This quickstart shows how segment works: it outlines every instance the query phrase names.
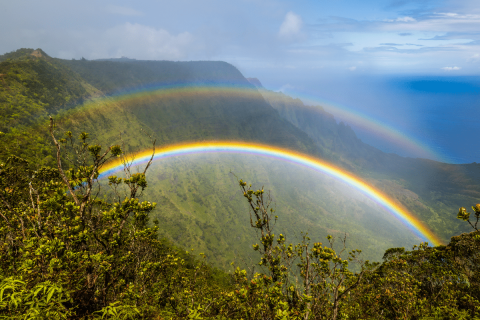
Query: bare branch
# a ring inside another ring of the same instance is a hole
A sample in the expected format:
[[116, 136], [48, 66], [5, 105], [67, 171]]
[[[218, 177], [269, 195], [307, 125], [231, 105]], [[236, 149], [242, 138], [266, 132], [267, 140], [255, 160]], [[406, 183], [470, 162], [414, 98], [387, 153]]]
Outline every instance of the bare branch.
[[93, 186], [92, 180], [93, 182], [96, 173], [101, 164], [102, 161], [110, 151], [111, 147], [110, 146], [100, 158], [95, 160], [94, 167], [90, 176], [87, 181], [87, 187], [85, 195], [83, 197], [82, 201], [80, 205], [80, 213], [83, 217], [83, 212], [86, 205], [90, 197]]
[[62, 168], [61, 159], [61, 148], [55, 137], [53, 132], [54, 126], [54, 121], [52, 117], [50, 117], [50, 123], [49, 130], [57, 150], [57, 166], [59, 171], [62, 178], [77, 206], [80, 206], [80, 202], [75, 193], [69, 182], [69, 181], [64, 172]]

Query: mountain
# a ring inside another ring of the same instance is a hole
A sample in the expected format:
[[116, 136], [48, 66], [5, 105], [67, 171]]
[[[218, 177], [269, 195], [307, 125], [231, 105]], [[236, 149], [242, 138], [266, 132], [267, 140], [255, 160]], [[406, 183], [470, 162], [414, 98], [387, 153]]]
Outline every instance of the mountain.
[[[128, 103], [120, 101], [131, 114], [149, 128], [153, 129], [162, 144], [184, 141], [223, 140], [259, 141], [269, 144], [293, 149], [318, 156], [318, 151], [313, 141], [302, 131], [283, 119], [278, 114], [249, 83], [235, 67], [224, 62], [210, 62], [132, 61], [113, 62], [109, 61], [61, 61], [95, 87], [107, 94], [119, 94], [127, 98], [132, 92], [145, 92], [144, 96], [137, 103], [139, 107], [131, 108]], [[161, 98], [161, 102], [155, 94], [149, 94], [159, 88], [174, 86], [188, 84], [192, 89], [184, 94], [175, 94]], [[225, 85], [250, 89], [248, 94], [226, 95], [220, 88]], [[212, 88], [207, 92], [195, 91], [195, 86], [207, 85]]]
[[[307, 107], [299, 100], [263, 89], [259, 80], [246, 79], [236, 68], [225, 62], [202, 61], [198, 62], [142, 61], [130, 59], [96, 60], [64, 60], [52, 58], [39, 49], [22, 49], [0, 57], [0, 72], [2, 79], [0, 93], [1, 137], [0, 162], [13, 154], [32, 160], [35, 165], [53, 165], [53, 147], [47, 132], [47, 119], [50, 114], [56, 119], [59, 131], [70, 130], [77, 134], [81, 131], [89, 132], [93, 140], [105, 145], [119, 141], [120, 133], [127, 151], [143, 150], [151, 145], [146, 133], [156, 138], [158, 147], [189, 141], [231, 140], [261, 143], [304, 153], [326, 160], [355, 174], [402, 203], [445, 240], [465, 229], [455, 220], [455, 210], [478, 199], [478, 165], [449, 165], [423, 159], [411, 159], [385, 153], [362, 142], [347, 124], [337, 123], [334, 116], [317, 107]], [[286, 233], [292, 240], [307, 230], [314, 241], [321, 241], [329, 233], [341, 238], [346, 232], [348, 248], [363, 248], [366, 258], [379, 260], [388, 247], [414, 245], [418, 239], [364, 195], [332, 179], [288, 163], [247, 155], [203, 155], [178, 157], [156, 163], [149, 172], [149, 187], [144, 197], [159, 203], [156, 214], [160, 222], [160, 233], [185, 248], [193, 248], [207, 254], [209, 261], [225, 269], [233, 259], [256, 259], [255, 253], [250, 249], [255, 237], [249, 225], [248, 209], [232, 172], [238, 177], [270, 191], [279, 216], [278, 232]]]
[[259, 80], [260, 79], [254, 78], [246, 78], [246, 80], [252, 84], [258, 89], [263, 89], [263, 86]]
[[0, 159], [4, 160], [8, 154], [14, 154], [26, 158], [34, 156], [41, 163], [52, 163], [50, 141], [44, 131], [34, 129], [39, 125], [45, 123], [48, 116], [64, 112], [97, 96], [102, 95], [99, 91], [82, 79], [79, 75], [49, 56], [40, 49], [35, 50], [29, 49], [21, 49], [14, 52], [0, 56], [0, 75], [1, 79], [0, 104], [0, 127], [2, 147], [0, 151]]

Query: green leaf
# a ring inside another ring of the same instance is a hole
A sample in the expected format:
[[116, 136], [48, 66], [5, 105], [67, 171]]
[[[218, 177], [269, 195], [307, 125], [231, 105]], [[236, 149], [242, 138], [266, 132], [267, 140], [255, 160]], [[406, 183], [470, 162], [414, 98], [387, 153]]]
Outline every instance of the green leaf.
[[55, 293], [56, 289], [57, 288], [53, 287], [49, 289], [47, 297], [47, 303], [49, 302], [54, 293]]

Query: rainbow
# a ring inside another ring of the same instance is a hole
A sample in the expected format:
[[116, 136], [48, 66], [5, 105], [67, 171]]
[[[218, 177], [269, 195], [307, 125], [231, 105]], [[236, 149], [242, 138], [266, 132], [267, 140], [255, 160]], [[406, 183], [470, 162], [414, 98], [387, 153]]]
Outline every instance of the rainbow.
[[[113, 95], [106, 97], [94, 99], [84, 104], [83, 108], [105, 107], [105, 104], [121, 103], [128, 102], [131, 106], [142, 105], [142, 101], [148, 100], [208, 96], [217, 96], [240, 97], [256, 99], [261, 98], [260, 94], [263, 90], [256, 91], [252, 85], [248, 84], [233, 82], [177, 82], [179, 83], [161, 84], [153, 84], [139, 89], [125, 90]], [[306, 107], [322, 109], [334, 115], [337, 119], [351, 124], [369, 132], [382, 139], [402, 148], [412, 155], [449, 163], [446, 159], [421, 142], [399, 131], [392, 126], [383, 123], [379, 120], [371, 117], [351, 108], [311, 95], [303, 93], [294, 92], [294, 96], [301, 98], [304, 103], [309, 103]]]
[[437, 152], [434, 151], [424, 143], [398, 130], [391, 125], [384, 123], [378, 119], [369, 116], [358, 111], [353, 108], [316, 96], [297, 91], [291, 92], [292, 96], [301, 99], [306, 104], [306, 108], [314, 108], [328, 112], [334, 115], [338, 121], [343, 121], [371, 133], [385, 141], [388, 141], [404, 149], [413, 155], [447, 163], [450, 161]]
[[250, 98], [263, 98], [260, 94], [253, 86], [248, 84], [228, 83], [229, 82], [219, 83], [188, 82], [186, 83], [178, 83], [146, 86], [139, 89], [125, 90], [115, 94], [99, 98], [95, 98], [85, 103], [77, 110], [72, 112], [84, 109], [89, 109], [101, 106], [104, 107], [104, 104], [108, 104], [128, 102], [134, 105], [145, 100], [192, 97], [209, 96], [224, 96], [229, 97], [234, 96], [238, 96]]
[[[438, 237], [424, 224], [405, 208], [400, 204], [396, 202], [380, 191], [369, 185], [354, 175], [342, 169], [324, 161], [314, 158], [310, 156], [289, 150], [266, 145], [228, 141], [213, 141], [211, 142], [191, 143], [168, 146], [155, 151], [154, 160], [156, 161], [167, 158], [193, 154], [216, 153], [230, 153], [254, 155], [268, 157], [284, 161], [298, 165], [323, 173], [347, 184], [360, 191], [380, 205], [403, 224], [415, 235], [422, 240], [436, 246], [442, 244], [442, 240]], [[115, 159], [104, 166], [100, 171], [99, 179], [103, 178], [123, 169], [123, 164], [120, 159]], [[132, 165], [139, 165], [148, 161], [152, 155], [152, 150], [145, 150], [136, 154], [132, 159]]]

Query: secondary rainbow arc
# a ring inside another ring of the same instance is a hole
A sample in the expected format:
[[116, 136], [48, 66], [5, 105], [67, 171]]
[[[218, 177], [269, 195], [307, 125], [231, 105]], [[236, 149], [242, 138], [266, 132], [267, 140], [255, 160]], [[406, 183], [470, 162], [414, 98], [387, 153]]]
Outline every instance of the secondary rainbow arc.
[[[168, 146], [156, 150], [154, 157], [154, 162], [167, 158], [193, 154], [216, 153], [235, 153], [255, 155], [273, 158], [299, 165], [323, 173], [347, 184], [360, 191], [384, 208], [388, 213], [392, 215], [410, 230], [416, 236], [432, 245], [439, 245], [444, 242], [437, 236], [422, 222], [404, 207], [379, 190], [369, 185], [351, 173], [322, 160], [290, 150], [267, 145], [229, 141], [214, 141], [210, 142], [203, 142], [180, 144]], [[100, 179], [119, 171], [124, 167], [120, 160], [113, 160], [105, 165], [100, 172], [99, 179]], [[152, 154], [152, 150], [145, 150], [136, 154], [132, 164], [139, 165], [148, 161]]]
[[337, 121], [342, 121], [360, 128], [374, 135], [401, 147], [418, 157], [425, 157], [436, 161], [449, 162], [442, 154], [434, 151], [431, 147], [415, 138], [406, 134], [405, 132], [400, 131], [390, 124], [385, 123], [380, 120], [361, 112], [355, 108], [314, 95], [302, 92], [289, 90], [288, 93], [293, 95], [293, 97], [299, 98], [306, 104], [305, 108], [320, 108], [334, 115]]
[[[233, 82], [223, 81], [221, 82], [181, 82], [153, 84], [137, 89], [130, 89], [102, 98], [93, 100], [84, 104], [83, 107], [88, 109], [108, 103], [121, 103], [127, 101], [133, 102], [134, 105], [141, 105], [142, 99], [159, 99], [185, 97], [196, 97], [210, 95], [221, 95], [234, 97], [237, 96], [254, 98], [258, 98], [262, 95], [249, 84]], [[369, 132], [382, 139], [390, 142], [407, 150], [416, 156], [429, 158], [434, 160], [447, 162], [443, 157], [424, 144], [396, 129], [391, 125], [384, 124], [380, 121], [358, 111], [322, 98], [304, 93], [294, 92], [294, 94], [302, 99], [304, 103], [309, 103], [315, 105], [321, 105], [324, 110], [333, 114], [337, 119], [341, 119], [350, 124], [355, 125]]]

